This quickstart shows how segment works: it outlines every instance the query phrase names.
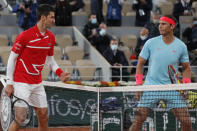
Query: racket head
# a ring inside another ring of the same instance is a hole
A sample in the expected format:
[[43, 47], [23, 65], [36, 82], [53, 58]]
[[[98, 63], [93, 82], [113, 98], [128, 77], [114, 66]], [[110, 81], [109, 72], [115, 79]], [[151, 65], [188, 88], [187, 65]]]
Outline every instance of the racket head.
[[170, 80], [172, 84], [179, 84], [180, 82], [180, 81], [176, 72], [175, 67], [174, 69], [173, 65], [169, 65], [168, 68], [168, 73]]
[[13, 101], [12, 106], [11, 110], [12, 109], [11, 113], [12, 111], [12, 119], [21, 127], [25, 127], [31, 122], [32, 114], [32, 109], [31, 107], [26, 101], [15, 96], [13, 96]]
[[11, 107], [12, 109], [11, 104], [12, 106], [11, 101], [11, 100], [6, 94], [4, 90], [2, 90], [0, 104], [0, 112], [1, 124], [3, 131], [8, 131], [10, 125], [12, 121], [12, 111]]

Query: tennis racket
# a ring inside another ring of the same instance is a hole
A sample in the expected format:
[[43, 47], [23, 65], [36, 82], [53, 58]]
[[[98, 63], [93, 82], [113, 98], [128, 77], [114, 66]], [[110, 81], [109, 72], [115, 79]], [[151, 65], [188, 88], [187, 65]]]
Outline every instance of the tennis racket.
[[[0, 111], [1, 123], [3, 131], [7, 131], [8, 130], [10, 125], [13, 120], [21, 127], [25, 127], [31, 122], [32, 114], [32, 109], [28, 103], [24, 100], [17, 97], [13, 95], [9, 98], [3, 88], [1, 95], [0, 107]], [[4, 87], [6, 86], [3, 83]]]
[[175, 67], [174, 69], [173, 65], [169, 65], [168, 67], [168, 71], [169, 77], [171, 81], [172, 84], [180, 84], [180, 80], [177, 73], [176, 72]]
[[[179, 78], [177, 73], [176, 72], [175, 67], [174, 69], [173, 65], [169, 65], [168, 68], [168, 72], [170, 80], [172, 84], [181, 84], [181, 80]], [[187, 98], [188, 94], [188, 91], [179, 90], [179, 93], [185, 98]]]

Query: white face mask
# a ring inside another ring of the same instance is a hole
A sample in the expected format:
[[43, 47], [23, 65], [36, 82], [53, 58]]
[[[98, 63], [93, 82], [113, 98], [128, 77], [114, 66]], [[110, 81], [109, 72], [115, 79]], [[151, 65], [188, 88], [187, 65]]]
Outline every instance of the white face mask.
[[118, 49], [118, 45], [112, 45], [110, 46], [113, 51], [114, 51]]
[[96, 24], [97, 23], [97, 19], [95, 18], [94, 17], [91, 21], [92, 24]]
[[194, 21], [193, 24], [197, 25], [197, 21]]
[[157, 19], [153, 19], [153, 23], [156, 24], [160, 23], [159, 22], [159, 20]]
[[142, 35], [140, 36], [141, 40], [143, 40], [147, 39], [147, 36], [143, 35], [145, 36]]
[[101, 29], [99, 32], [100, 35], [103, 36], [105, 35], [106, 31], [105, 29]]

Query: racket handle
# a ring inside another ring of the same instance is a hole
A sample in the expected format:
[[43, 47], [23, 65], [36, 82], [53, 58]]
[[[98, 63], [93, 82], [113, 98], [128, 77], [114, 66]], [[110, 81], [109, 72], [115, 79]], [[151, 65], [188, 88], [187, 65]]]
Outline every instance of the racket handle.
[[142, 85], [143, 81], [143, 75], [141, 74], [137, 74], [135, 75], [136, 81], [136, 85]]
[[191, 79], [189, 78], [183, 78], [183, 83], [191, 83]]

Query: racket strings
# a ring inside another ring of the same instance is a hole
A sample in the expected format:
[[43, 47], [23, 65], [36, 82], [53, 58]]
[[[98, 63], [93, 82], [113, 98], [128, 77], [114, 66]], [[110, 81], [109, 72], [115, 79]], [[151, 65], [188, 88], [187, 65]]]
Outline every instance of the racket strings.
[[14, 101], [12, 110], [14, 119], [17, 123], [18, 124], [21, 126], [25, 126], [26, 125], [30, 122], [31, 118], [31, 110], [29, 106], [25, 101], [18, 99], [15, 101]]

